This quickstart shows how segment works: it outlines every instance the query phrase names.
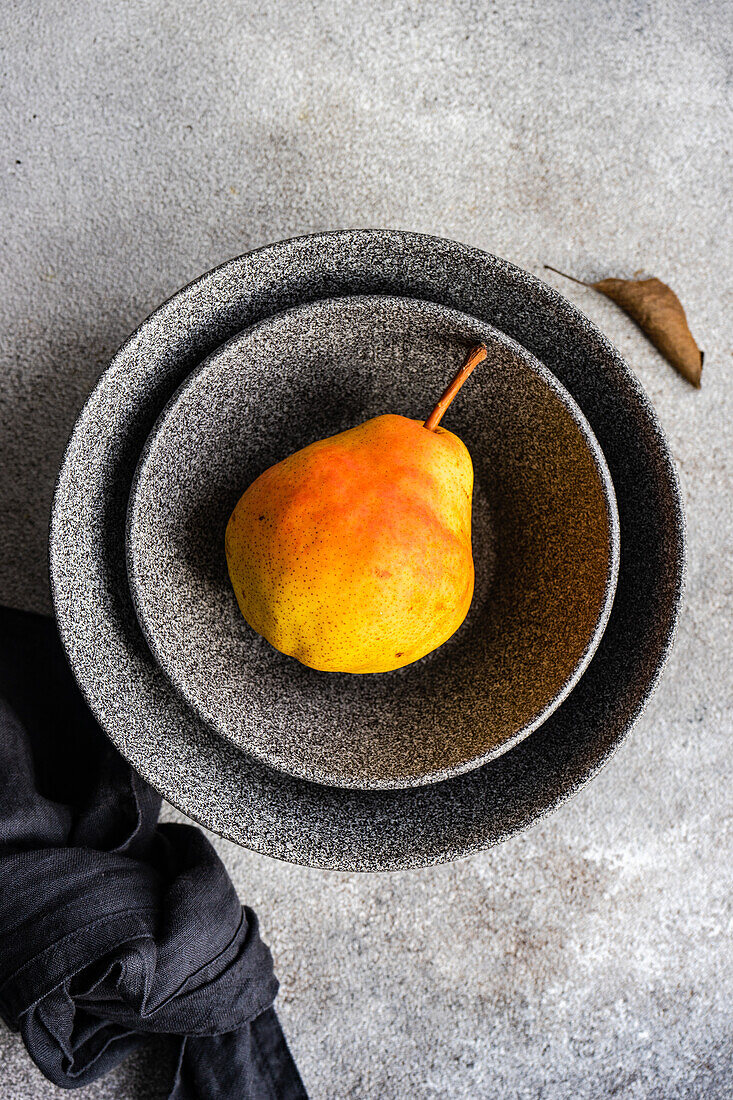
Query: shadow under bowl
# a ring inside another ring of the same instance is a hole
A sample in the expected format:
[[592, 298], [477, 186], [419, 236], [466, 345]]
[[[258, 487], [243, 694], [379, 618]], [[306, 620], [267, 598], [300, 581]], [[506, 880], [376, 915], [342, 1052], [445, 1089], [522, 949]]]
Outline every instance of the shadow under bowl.
[[[469, 770], [503, 752], [537, 728], [571, 691], [594, 653], [611, 611], [619, 560], [619, 525], [613, 486], [601, 449], [576, 402], [532, 354], [486, 323], [434, 303], [385, 295], [321, 300], [275, 315], [234, 337], [192, 373], [163, 410], [142, 453], [130, 495], [127, 530], [128, 574], [137, 614], [156, 659], [185, 699], [214, 730], [245, 752], [293, 776], [330, 785], [365, 789], [406, 787], [434, 782]], [[423, 417], [462, 361], [470, 344], [485, 343], [489, 353], [442, 421], [465, 441], [474, 462], [473, 545], [477, 584], [469, 614], [453, 638], [421, 660], [391, 673], [362, 675], [316, 672], [274, 649], [248, 626], [238, 609], [227, 573], [223, 542], [227, 521], [240, 495], [261, 472], [301, 448], [385, 412]]]

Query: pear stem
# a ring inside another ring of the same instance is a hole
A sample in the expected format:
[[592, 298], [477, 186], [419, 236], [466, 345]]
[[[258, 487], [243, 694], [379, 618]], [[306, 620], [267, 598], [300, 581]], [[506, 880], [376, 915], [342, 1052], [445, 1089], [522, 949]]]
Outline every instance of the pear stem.
[[487, 357], [487, 348], [482, 344], [471, 348], [464, 363], [442, 395], [424, 425], [427, 430], [434, 431], [454, 398], [476, 366]]

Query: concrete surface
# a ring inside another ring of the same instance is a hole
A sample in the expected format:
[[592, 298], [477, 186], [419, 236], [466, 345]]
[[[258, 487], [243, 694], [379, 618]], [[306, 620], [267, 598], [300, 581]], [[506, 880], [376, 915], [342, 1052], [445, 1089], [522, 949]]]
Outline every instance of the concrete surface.
[[[175, 3], [60, 0], [40, 6], [12, 0], [0, 10], [3, 94], [0, 100], [0, 332], [0, 600], [28, 608], [47, 609], [46, 532], [52, 483], [76, 412], [110, 354], [141, 318], [183, 283], [232, 254], [296, 233], [337, 227], [386, 225], [438, 233], [499, 253], [536, 272], [545, 261], [590, 278], [645, 269], [676, 287], [707, 359], [699, 394], [672, 372], [610, 302], [571, 284], [562, 287], [626, 353], [658, 409], [680, 469], [689, 522], [689, 580], [676, 649], [647, 712], [613, 762], [583, 793], [531, 832], [461, 864], [389, 876], [334, 875], [286, 866], [217, 842], [243, 898], [258, 910], [284, 986], [278, 1008], [313, 1100], [352, 1098], [634, 1098], [723, 1100], [733, 1081], [733, 970], [731, 960], [731, 530], [731, 424], [730, 3], [551, 0], [339, 3], [185, 0]], [[162, 1096], [163, 1059], [153, 1047], [78, 1096], [126, 1100]], [[0, 1099], [42, 1100], [62, 1095], [35, 1072], [16, 1037], [0, 1029]]]

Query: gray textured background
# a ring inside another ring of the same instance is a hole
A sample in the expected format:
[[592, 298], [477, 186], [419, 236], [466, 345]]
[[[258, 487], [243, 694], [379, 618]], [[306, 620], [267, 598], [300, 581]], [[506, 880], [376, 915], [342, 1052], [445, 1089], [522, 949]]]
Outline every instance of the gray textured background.
[[[571, 283], [562, 287], [627, 354], [657, 409], [679, 466], [690, 528], [688, 589], [676, 649], [646, 714], [612, 763], [582, 794], [527, 834], [461, 864], [386, 876], [337, 875], [289, 867], [216, 841], [243, 899], [258, 910], [282, 980], [279, 1011], [313, 1100], [420, 1098], [711, 1098], [728, 1097], [733, 1079], [733, 970], [731, 962], [731, 564], [731, 400], [730, 35], [733, 10], [723, 0], [426, 2], [304, 2], [54, 0], [43, 5], [6, 0], [0, 11], [0, 225], [3, 233], [0, 273], [0, 601], [47, 609], [46, 538], [52, 483], [77, 410], [111, 353], [138, 321], [179, 286], [230, 255], [297, 233], [338, 227], [387, 226], [437, 233], [488, 249], [539, 273], [544, 261], [588, 277], [648, 270], [676, 287], [707, 357], [703, 390], [697, 394], [667, 367], [611, 303]], [[155, 1045], [79, 1097], [152, 1100], [161, 1095], [164, 1061]], [[34, 1070], [17, 1039], [0, 1026], [0, 1099], [63, 1096]]]

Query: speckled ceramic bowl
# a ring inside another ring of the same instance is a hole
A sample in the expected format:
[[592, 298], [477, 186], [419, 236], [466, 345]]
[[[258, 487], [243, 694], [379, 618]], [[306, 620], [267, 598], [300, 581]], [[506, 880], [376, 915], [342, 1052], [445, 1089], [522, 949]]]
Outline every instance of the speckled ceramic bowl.
[[[563, 701], [592, 657], [610, 613], [618, 566], [618, 517], [610, 476], [598, 444], [574, 400], [534, 356], [487, 324], [432, 303], [403, 298], [355, 296], [316, 302], [271, 317], [225, 344], [188, 378], [159, 418], [144, 450], [132, 488], [128, 513], [128, 575], [139, 618], [157, 660], [198, 714], [230, 742], [268, 764], [304, 779], [361, 789], [402, 787], [441, 780], [479, 765], [526, 737]], [[476, 571], [475, 595], [465, 623], [447, 643], [415, 664], [381, 675], [361, 676], [317, 672], [276, 651], [244, 622], [228, 579], [224, 551], [225, 525], [240, 494], [262, 471], [303, 446], [387, 411], [424, 417], [462, 361], [468, 345], [485, 342], [489, 354], [443, 420], [466, 442], [474, 461], [473, 546]]]
[[[552, 287], [505, 261], [451, 241], [402, 232], [365, 230], [301, 237], [231, 260], [182, 290], [149, 317], [118, 352], [82, 411], [66, 452], [55, 494], [50, 539], [52, 589], [60, 632], [77, 679], [101, 725], [132, 765], [170, 801], [199, 822], [237, 843], [275, 857], [319, 867], [349, 870], [387, 870], [442, 862], [487, 848], [538, 819], [584, 785], [606, 762], [638, 716], [659, 677], [674, 634], [684, 567], [684, 526], [675, 471], [657, 419], [635, 376], [600, 331]], [[153, 659], [138, 622], [127, 583], [124, 532], [130, 487], [141, 450], [166, 401], [201, 360], [240, 330], [298, 303], [348, 294], [393, 294], [433, 300], [492, 324], [539, 357], [578, 402], [603, 450], [616, 489], [621, 533], [621, 558], [614, 606], [599, 647], [579, 683], [553, 715], [519, 745], [479, 768], [437, 784], [392, 791], [344, 790], [290, 777], [252, 758], [213, 732], [185, 702]]]

